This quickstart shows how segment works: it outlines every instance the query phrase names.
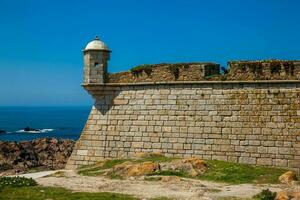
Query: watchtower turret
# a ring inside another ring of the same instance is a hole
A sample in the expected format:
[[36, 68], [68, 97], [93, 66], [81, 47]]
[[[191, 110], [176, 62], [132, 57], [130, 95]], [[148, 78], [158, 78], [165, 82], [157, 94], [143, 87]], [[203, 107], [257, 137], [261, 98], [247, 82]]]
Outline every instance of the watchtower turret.
[[111, 52], [104, 42], [102, 42], [96, 35], [96, 38], [92, 41], [88, 43], [86, 47], [83, 51], [84, 57], [84, 84], [97, 83], [105, 83], [105, 81], [107, 70], [107, 64], [110, 58], [110, 52]]

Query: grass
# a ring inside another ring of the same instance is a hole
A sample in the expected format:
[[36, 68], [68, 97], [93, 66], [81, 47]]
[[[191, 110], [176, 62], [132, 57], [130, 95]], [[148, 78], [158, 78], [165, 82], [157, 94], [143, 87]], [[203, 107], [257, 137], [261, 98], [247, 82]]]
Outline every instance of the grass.
[[216, 199], [219, 200], [256, 200], [258, 199], [248, 198], [242, 198], [229, 196], [227, 197], [220, 197]]
[[214, 160], [212, 161], [207, 161], [209, 166], [209, 170], [199, 177], [199, 179], [219, 182], [223, 182], [235, 184], [252, 183], [278, 183], [278, 177], [288, 170], [275, 168], [257, 166], [242, 164], [233, 163], [222, 161], [218, 161]]
[[131, 73], [135, 75], [136, 76], [137, 76], [143, 72], [143, 71], [148, 75], [146, 76], [151, 76], [152, 70], [153, 72], [153, 67], [154, 67], [153, 65], [143, 64], [145, 65], [140, 65], [132, 68], [130, 69]]
[[155, 198], [150, 199], [152, 200], [173, 200], [171, 198], [163, 197], [159, 197]]
[[221, 182], [234, 184], [253, 183], [261, 184], [265, 183], [269, 183], [274, 184], [278, 183], [278, 177], [288, 170], [275, 168], [258, 166], [243, 164], [232, 163], [223, 161], [211, 160], [213, 161], [205, 161], [208, 163], [209, 167], [208, 171], [201, 175], [196, 177], [190, 177], [186, 172], [180, 171], [160, 171], [154, 175], [169, 176], [176, 176], [188, 178], [194, 178], [203, 180], [207, 180], [217, 182]]
[[104, 192], [98, 193], [73, 192], [69, 190], [63, 188], [47, 187], [41, 187], [35, 186], [33, 187], [27, 187], [15, 188], [7, 187], [3, 188], [0, 192], [0, 200], [44, 200], [48, 199], [55, 200], [108, 200], [106, 199], [115, 200], [138, 200], [132, 196], [121, 194]]
[[79, 174], [85, 176], [98, 176], [103, 174], [105, 169], [109, 169], [113, 167], [118, 164], [124, 163], [125, 162], [130, 160], [128, 159], [114, 159], [112, 160], [108, 160], [94, 164], [95, 165], [90, 165], [82, 166], [78, 171]]
[[[209, 166], [208, 171], [201, 175], [196, 177], [190, 177], [187, 172], [179, 171], [161, 171], [151, 175], [147, 178], [152, 181], [156, 180], [157, 178], [152, 179], [150, 178], [152, 175], [159, 176], [177, 176], [187, 178], [191, 178], [212, 181], [217, 182], [221, 182], [233, 184], [254, 183], [260, 184], [267, 183], [274, 184], [278, 183], [278, 177], [288, 170], [275, 168], [233, 163], [222, 161], [213, 160], [211, 161], [206, 161]], [[130, 161], [135, 163], [139, 163], [149, 161], [160, 163], [165, 162], [169, 162], [178, 158], [169, 158], [159, 155], [152, 155], [152, 156], [143, 158], [135, 159], [123, 159], [107, 160], [99, 164], [94, 165], [90, 166], [85, 166], [79, 169], [79, 174], [87, 176], [95, 176], [102, 175], [106, 170], [111, 168], [126, 161]], [[113, 176], [109, 178], [118, 179], [121, 177], [116, 176], [116, 177]]]
[[0, 189], [4, 188], [5, 187], [17, 187], [32, 186], [36, 186], [37, 184], [37, 183], [34, 179], [30, 178], [20, 177], [16, 176], [18, 177], [0, 177]]

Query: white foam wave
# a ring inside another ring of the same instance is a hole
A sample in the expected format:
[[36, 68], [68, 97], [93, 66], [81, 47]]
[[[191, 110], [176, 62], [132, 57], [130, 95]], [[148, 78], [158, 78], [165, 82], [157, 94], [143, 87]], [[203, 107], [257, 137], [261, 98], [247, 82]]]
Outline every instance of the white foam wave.
[[39, 130], [33, 130], [31, 131], [19, 130], [15, 132], [24, 133], [45, 133], [50, 132], [55, 130], [53, 129], [37, 129]]

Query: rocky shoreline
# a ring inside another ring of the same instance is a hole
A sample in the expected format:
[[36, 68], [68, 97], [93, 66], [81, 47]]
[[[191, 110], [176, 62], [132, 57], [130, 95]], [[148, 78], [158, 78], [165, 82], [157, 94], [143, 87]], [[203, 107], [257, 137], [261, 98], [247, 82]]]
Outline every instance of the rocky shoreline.
[[10, 174], [23, 173], [35, 168], [38, 168], [39, 170], [60, 169], [64, 168], [67, 161], [72, 152], [75, 142], [76, 141], [70, 140], [59, 140], [55, 138], [43, 138], [30, 141], [14, 142], [4, 142], [0, 141], [0, 173], [5, 174], [5, 175]]

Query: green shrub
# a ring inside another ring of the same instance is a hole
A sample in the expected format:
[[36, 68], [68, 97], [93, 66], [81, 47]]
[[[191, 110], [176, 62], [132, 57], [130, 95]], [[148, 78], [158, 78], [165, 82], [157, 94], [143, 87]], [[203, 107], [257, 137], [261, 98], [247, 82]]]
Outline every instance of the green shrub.
[[151, 65], [150, 65], [144, 64], [146, 65], [141, 65], [134, 67], [131, 69], [130, 68], [131, 73], [135, 76], [139, 76], [140, 74], [144, 72], [146, 73], [148, 77], [152, 77], [151, 76], [153, 70], [153, 66]]
[[6, 186], [15, 187], [34, 186], [38, 185], [37, 184], [37, 183], [34, 179], [30, 178], [20, 177], [1, 177], [0, 180], [0, 188], [2, 188]]
[[179, 67], [177, 64], [172, 65], [168, 66], [169, 71], [172, 73], [175, 78], [176, 81], [179, 77], [179, 72], [180, 74]]
[[261, 192], [254, 196], [255, 199], [264, 200], [274, 200], [276, 196], [276, 192], [273, 192], [268, 189], [264, 190], [261, 191]]
[[7, 170], [12, 169], [12, 166], [6, 163], [2, 163], [4, 164], [0, 164], [0, 171], [4, 171]]
[[295, 67], [293, 62], [283, 62], [283, 64], [286, 74], [294, 76], [292, 75], [294, 75], [294, 71]]
[[280, 74], [281, 66], [281, 62], [277, 61], [272, 61], [274, 62], [270, 62], [270, 68], [271, 74]]

